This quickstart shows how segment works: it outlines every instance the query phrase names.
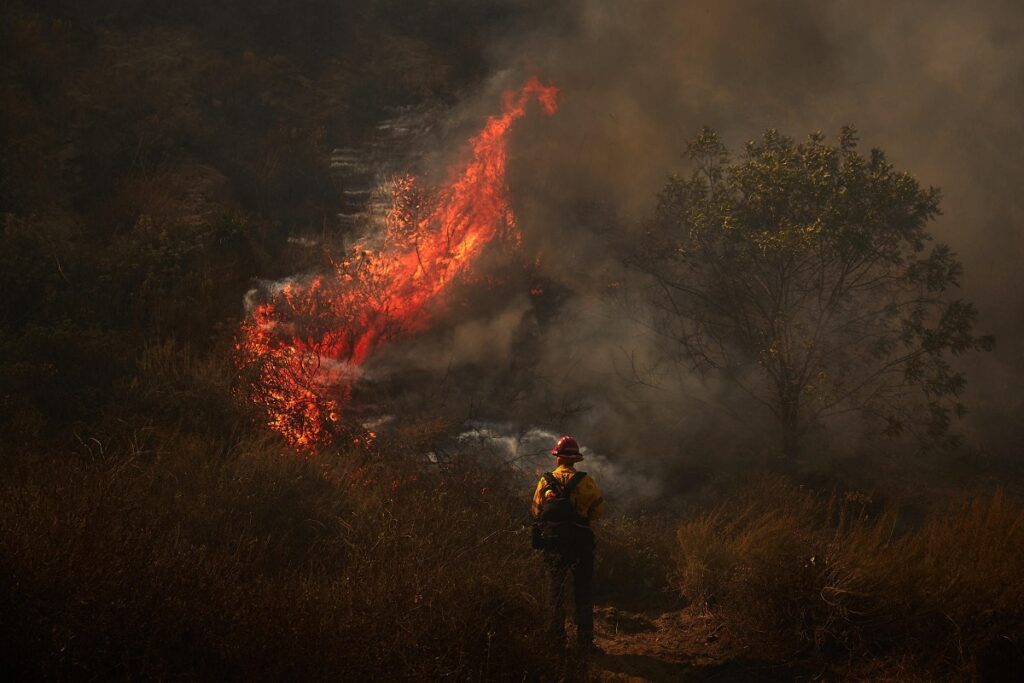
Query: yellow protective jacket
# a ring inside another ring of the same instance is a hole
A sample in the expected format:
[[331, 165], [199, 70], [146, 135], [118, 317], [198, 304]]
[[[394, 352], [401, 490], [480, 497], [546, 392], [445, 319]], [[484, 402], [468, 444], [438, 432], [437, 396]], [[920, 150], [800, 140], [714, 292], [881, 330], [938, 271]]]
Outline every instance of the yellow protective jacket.
[[[604, 509], [604, 503], [600, 490], [592, 477], [588, 473], [576, 486], [570, 494], [570, 498], [580, 516], [591, 521], [598, 519], [602, 516]], [[541, 477], [537, 485], [533, 498], [532, 510], [534, 517], [539, 516], [541, 505], [543, 501], [543, 491], [547, 484], [545, 478]], [[576, 472], [571, 465], [560, 465], [551, 472], [564, 486]]]

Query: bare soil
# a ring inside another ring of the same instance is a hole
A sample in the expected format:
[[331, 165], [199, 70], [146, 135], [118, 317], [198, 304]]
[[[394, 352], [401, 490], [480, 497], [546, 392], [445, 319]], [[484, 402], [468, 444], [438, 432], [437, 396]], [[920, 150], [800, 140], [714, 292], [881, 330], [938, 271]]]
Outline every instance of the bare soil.
[[658, 615], [629, 612], [609, 606], [595, 608], [595, 640], [605, 652], [590, 661], [591, 680], [628, 683], [671, 681], [762, 681], [833, 680], [833, 676], [821, 667], [815, 667], [809, 663], [794, 664], [765, 661], [747, 652], [743, 645], [730, 639], [726, 626], [709, 614], [691, 609], [668, 611]]

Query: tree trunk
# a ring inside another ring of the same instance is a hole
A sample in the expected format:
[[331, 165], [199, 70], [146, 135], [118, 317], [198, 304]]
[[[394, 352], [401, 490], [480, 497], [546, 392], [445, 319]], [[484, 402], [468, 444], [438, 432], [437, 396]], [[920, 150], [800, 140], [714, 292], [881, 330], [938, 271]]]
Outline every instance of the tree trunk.
[[785, 459], [793, 461], [800, 457], [800, 431], [799, 398], [795, 396], [787, 396], [783, 398], [781, 409], [781, 438], [782, 454]]

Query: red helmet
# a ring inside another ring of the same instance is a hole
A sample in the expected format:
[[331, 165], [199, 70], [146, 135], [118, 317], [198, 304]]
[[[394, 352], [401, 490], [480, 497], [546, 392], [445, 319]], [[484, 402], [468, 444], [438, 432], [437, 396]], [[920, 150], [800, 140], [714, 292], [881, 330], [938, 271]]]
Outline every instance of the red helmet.
[[551, 452], [553, 456], [572, 458], [583, 459], [576, 439], [569, 435], [565, 435], [560, 438]]

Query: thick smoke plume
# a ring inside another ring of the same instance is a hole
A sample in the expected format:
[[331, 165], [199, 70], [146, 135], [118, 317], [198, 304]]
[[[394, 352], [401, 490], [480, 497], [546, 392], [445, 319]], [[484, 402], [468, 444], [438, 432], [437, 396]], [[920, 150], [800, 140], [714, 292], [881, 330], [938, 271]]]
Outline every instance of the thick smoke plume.
[[[534, 74], [557, 84], [562, 94], [556, 117], [525, 117], [511, 136], [508, 164], [510, 198], [532, 268], [511, 277], [506, 264], [484, 264], [502, 275], [498, 287], [468, 288], [456, 296], [461, 312], [445, 324], [379, 350], [362, 370], [369, 389], [360, 394], [371, 415], [437, 411], [463, 424], [488, 424], [476, 440], [507, 444], [522, 437], [571, 432], [621, 471], [649, 461], [660, 466], [762, 453], [776, 437], [768, 417], [743, 411], [730, 386], [702, 379], [663, 361], [664, 350], [649, 332], [643, 301], [634, 299], [631, 275], [621, 257], [670, 172], [686, 169], [682, 152], [704, 124], [716, 128], [733, 151], [771, 127], [800, 139], [816, 129], [834, 137], [845, 123], [857, 127], [863, 147], [881, 147], [898, 167], [943, 190], [943, 215], [931, 229], [958, 252], [965, 265], [962, 295], [981, 308], [980, 331], [997, 335], [997, 351], [961, 360], [969, 374], [968, 406], [974, 411], [957, 429], [966, 433], [970, 446], [1006, 455], [1017, 438], [1024, 408], [1015, 387], [1024, 377], [1024, 350], [1019, 321], [1024, 295], [1014, 284], [1024, 242], [1019, 225], [1024, 213], [1024, 196], [1015, 186], [1022, 176], [1020, 115], [1024, 85], [1024, 38], [1013, 30], [1024, 18], [1018, 2], [819, 2], [800, 0], [766, 3], [739, 0], [679, 2], [665, 0], [639, 3], [573, 2], [552, 6], [549, 22], [494, 43], [492, 62], [500, 66], [482, 89], [446, 113], [409, 154], [426, 182], [438, 181], [504, 91]], [[837, 452], [854, 448], [846, 431], [817, 447]], [[656, 486], [633, 482], [650, 494]]]
[[957, 251], [966, 268], [960, 295], [977, 303], [981, 313], [978, 330], [997, 335], [996, 351], [959, 360], [968, 372], [968, 420], [956, 426], [975, 448], [1008, 455], [1018, 439], [1024, 406], [1016, 387], [1024, 378], [1024, 352], [1020, 323], [1024, 297], [1016, 282], [1024, 246], [1024, 194], [1016, 188], [1024, 176], [1022, 110], [1024, 90], [1024, 6], [1016, 2], [849, 2], [704, 0], [630, 3], [576, 2], [552, 11], [550, 23], [497, 47], [495, 61], [544, 74], [563, 88], [562, 109], [552, 121], [528, 121], [516, 136], [509, 176], [526, 246], [540, 255], [541, 270], [559, 296], [554, 317], [537, 322], [535, 402], [581, 409], [552, 415], [546, 423], [556, 429], [579, 431], [582, 440], [618, 457], [693, 454], [708, 446], [716, 458], [766, 439], [771, 426], [745, 415], [742, 421], [729, 414], [729, 391], [657, 365], [658, 349], [645, 333], [642, 310], [607, 296], [629, 277], [616, 266], [616, 241], [626, 240], [650, 210], [668, 172], [685, 169], [682, 151], [704, 124], [716, 128], [734, 151], [769, 127], [801, 139], [815, 129], [834, 137], [845, 123], [857, 127], [864, 148], [881, 147], [898, 167], [943, 190], [943, 216], [931, 227], [934, 235]]

